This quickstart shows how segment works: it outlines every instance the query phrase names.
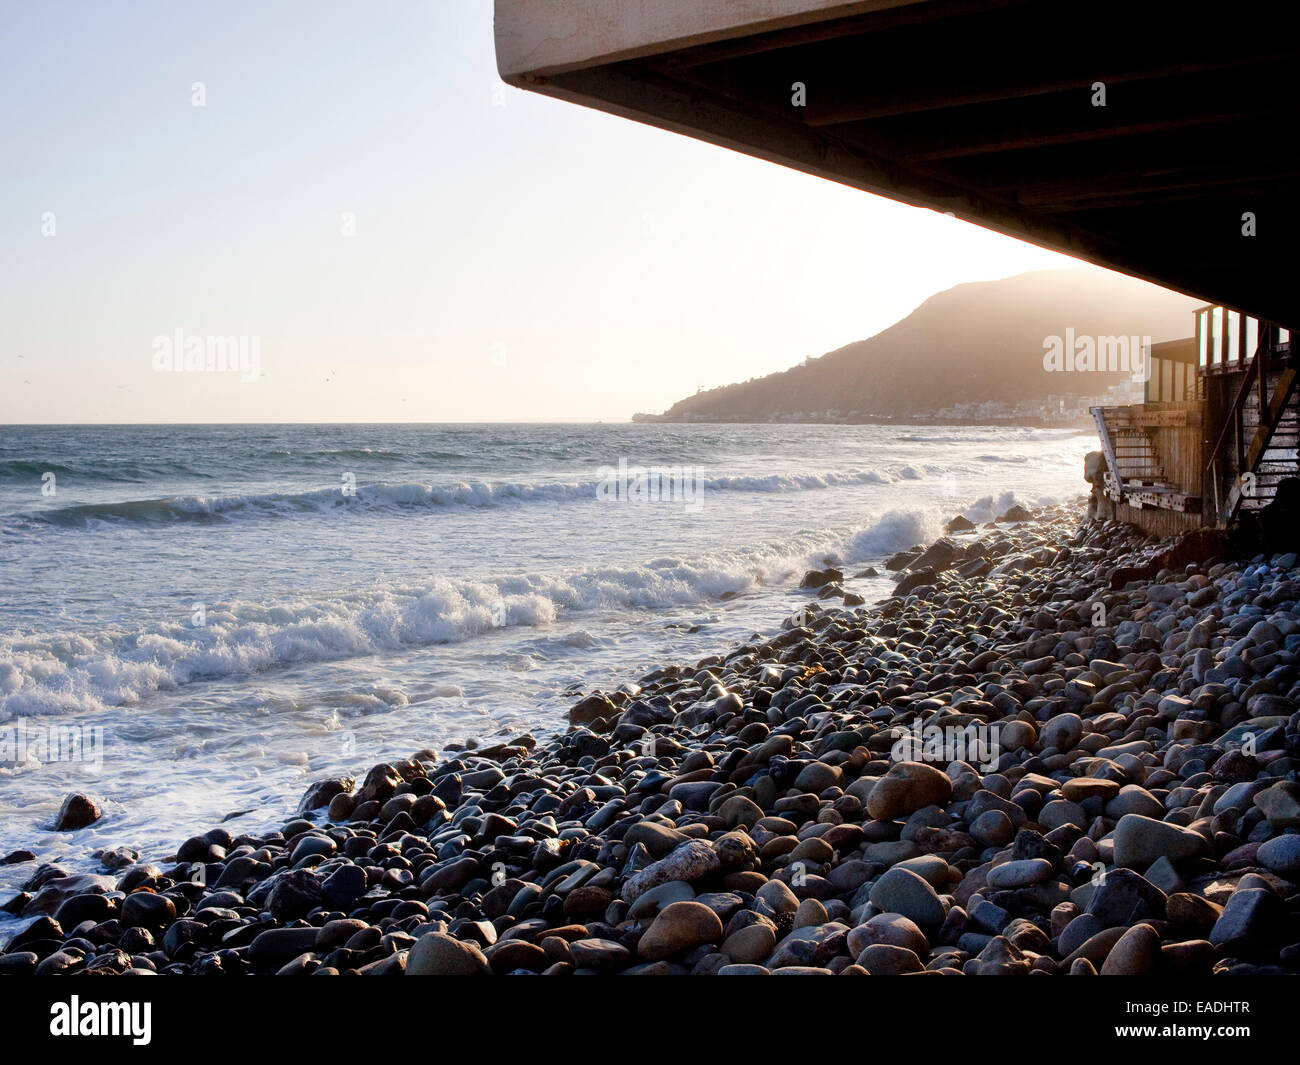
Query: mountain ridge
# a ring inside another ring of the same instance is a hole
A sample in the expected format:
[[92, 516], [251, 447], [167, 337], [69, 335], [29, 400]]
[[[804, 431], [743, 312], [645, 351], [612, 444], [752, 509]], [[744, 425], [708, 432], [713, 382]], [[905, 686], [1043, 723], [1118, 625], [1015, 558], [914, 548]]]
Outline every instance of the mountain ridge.
[[1001, 404], [1011, 417], [1061, 396], [1094, 397], [1133, 380], [1131, 373], [1096, 370], [1065, 373], [1044, 369], [1046, 339], [1073, 331], [1076, 336], [1150, 338], [1154, 343], [1191, 335], [1196, 300], [1117, 273], [1080, 268], [1029, 272], [993, 281], [965, 282], [931, 295], [903, 318], [873, 336], [843, 346], [782, 371], [700, 392], [676, 402], [661, 415], [635, 415], [636, 421], [860, 421], [934, 418], [957, 409]]

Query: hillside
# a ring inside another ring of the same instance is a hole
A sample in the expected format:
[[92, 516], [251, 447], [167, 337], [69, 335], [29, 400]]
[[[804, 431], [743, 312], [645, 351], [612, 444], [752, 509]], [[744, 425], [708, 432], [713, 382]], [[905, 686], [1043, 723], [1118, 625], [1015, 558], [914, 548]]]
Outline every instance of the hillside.
[[1090, 269], [1068, 269], [1028, 273], [996, 281], [961, 284], [930, 297], [907, 317], [869, 339], [856, 342], [779, 373], [702, 392], [675, 403], [663, 416], [637, 416], [637, 420], [704, 421], [832, 420], [938, 415], [958, 404], [998, 403], [1008, 409], [1043, 403], [1049, 395], [1093, 396], [1129, 379], [1128, 374], [1104, 372], [1049, 373], [1043, 367], [1044, 339], [1073, 329], [1076, 336], [1150, 336], [1155, 343], [1192, 334], [1195, 300], [1121, 275]]

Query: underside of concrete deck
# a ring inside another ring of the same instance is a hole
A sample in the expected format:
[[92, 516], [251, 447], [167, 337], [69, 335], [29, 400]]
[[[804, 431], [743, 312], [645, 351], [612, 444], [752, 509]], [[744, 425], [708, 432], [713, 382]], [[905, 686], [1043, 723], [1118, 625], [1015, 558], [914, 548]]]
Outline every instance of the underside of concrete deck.
[[1291, 144], [1300, 125], [1289, 5], [1246, 0], [1232, 5], [1040, 0], [495, 0], [498, 67], [506, 82], [731, 148], [907, 203], [929, 208], [1290, 327], [1300, 326], [1294, 255], [1300, 235], [1296, 197], [1300, 161]]

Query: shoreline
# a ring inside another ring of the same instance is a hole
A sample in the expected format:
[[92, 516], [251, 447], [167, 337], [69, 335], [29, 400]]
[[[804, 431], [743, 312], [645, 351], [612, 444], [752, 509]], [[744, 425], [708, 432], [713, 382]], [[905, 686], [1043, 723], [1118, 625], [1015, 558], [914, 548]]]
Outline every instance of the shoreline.
[[890, 560], [901, 590], [874, 606], [843, 607], [817, 595], [834, 574], [810, 574], [800, 625], [580, 700], [569, 712], [570, 728], [541, 745], [530, 736], [377, 765], [361, 780], [317, 781], [281, 831], [234, 837], [220, 827], [186, 841], [171, 858], [125, 865], [110, 876], [62, 876], [56, 866], [37, 866], [8, 912], [22, 911], [0, 957], [0, 972], [571, 973], [827, 973], [1285, 972], [1300, 969], [1300, 803], [1296, 660], [1300, 574], [1293, 554], [1259, 564], [1203, 560], [1110, 590], [1111, 572], [1144, 564], [1156, 543], [1117, 523], [1080, 525], [1081, 508], [1064, 505]]
[[751, 425], [768, 427], [785, 425], [900, 426], [923, 428], [952, 427], [965, 427], [1061, 429], [1083, 433], [1096, 430], [1095, 422], [1090, 418], [1050, 419], [1025, 416], [1009, 416], [1005, 418], [953, 418], [905, 416], [861, 416], [857, 418], [781, 419], [770, 421], [754, 421], [745, 419], [683, 418], [667, 418], [662, 415], [639, 414], [634, 416], [627, 424], [702, 425]]

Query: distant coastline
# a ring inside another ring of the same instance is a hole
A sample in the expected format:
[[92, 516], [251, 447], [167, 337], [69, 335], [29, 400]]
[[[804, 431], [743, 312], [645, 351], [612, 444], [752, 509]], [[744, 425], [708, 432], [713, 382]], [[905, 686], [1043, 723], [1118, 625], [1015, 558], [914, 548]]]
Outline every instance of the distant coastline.
[[911, 414], [894, 417], [874, 415], [859, 415], [839, 417], [771, 417], [761, 420], [712, 416], [635, 413], [630, 420], [636, 424], [719, 424], [774, 425], [798, 424], [805, 425], [888, 425], [1022, 427], [1033, 428], [1059, 428], [1089, 430], [1094, 428], [1093, 420], [1085, 416], [1050, 419], [1021, 416], [1004, 418], [959, 418]]

